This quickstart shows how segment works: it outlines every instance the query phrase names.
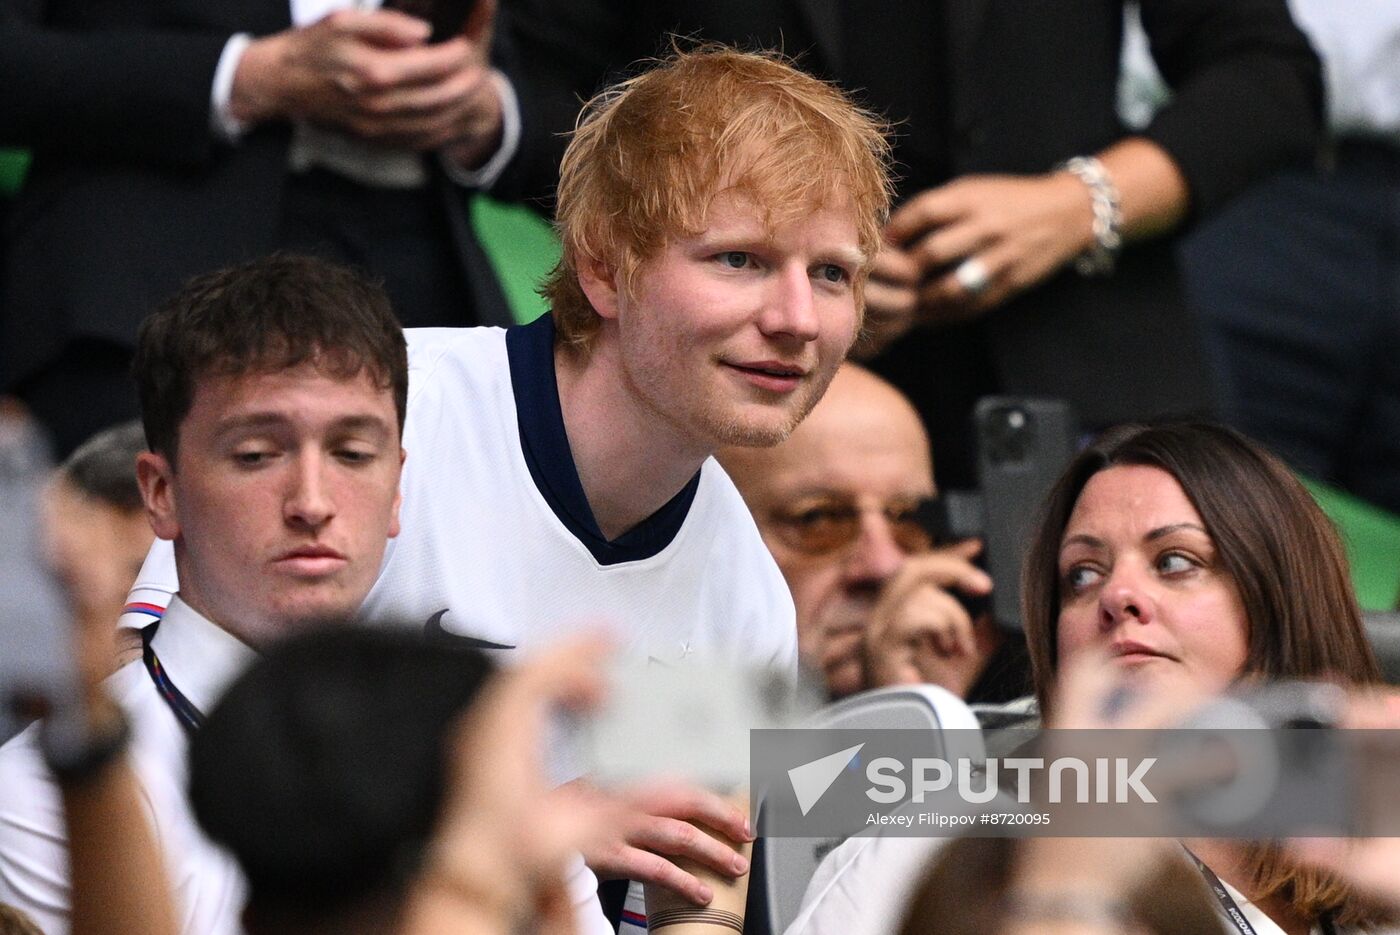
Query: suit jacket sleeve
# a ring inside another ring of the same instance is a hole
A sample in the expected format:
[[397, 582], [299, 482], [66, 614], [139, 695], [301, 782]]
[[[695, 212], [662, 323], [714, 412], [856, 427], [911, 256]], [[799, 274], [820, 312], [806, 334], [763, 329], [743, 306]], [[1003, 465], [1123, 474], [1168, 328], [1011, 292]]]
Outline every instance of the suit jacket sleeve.
[[642, 15], [633, 5], [616, 0], [574, 0], [565, 4], [550, 0], [506, 0], [502, 3], [503, 25], [498, 23], [498, 33], [505, 30], [510, 36], [509, 50], [525, 65], [512, 72], [503, 63], [502, 67], [514, 81], [522, 112], [522, 139], [515, 178], [521, 181], [511, 195], [528, 198], [552, 211], [560, 161], [583, 103], [601, 89], [620, 67], [653, 50], [638, 51], [629, 24]]
[[0, 0], [0, 127], [0, 144], [60, 153], [77, 158], [93, 156], [107, 162], [124, 160], [195, 166], [210, 159], [215, 143], [210, 131], [210, 95], [215, 68], [229, 33], [132, 25], [128, 28], [50, 22], [43, 3], [36, 0]]
[[1170, 153], [1189, 182], [1192, 215], [1207, 213], [1253, 179], [1285, 164], [1306, 162], [1315, 156], [1325, 126], [1321, 64], [1304, 35], [1293, 22], [1283, 0], [1141, 0], [1141, 16], [1158, 68], [1175, 92], [1174, 100], [1157, 115], [1144, 134]]

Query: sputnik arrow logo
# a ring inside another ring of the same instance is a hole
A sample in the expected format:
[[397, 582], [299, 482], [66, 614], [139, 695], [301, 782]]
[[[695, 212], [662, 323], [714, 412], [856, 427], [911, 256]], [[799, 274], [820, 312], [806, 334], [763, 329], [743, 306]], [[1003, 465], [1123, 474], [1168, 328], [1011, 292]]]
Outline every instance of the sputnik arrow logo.
[[806, 816], [865, 745], [861, 743], [789, 770], [788, 774], [802, 814]]

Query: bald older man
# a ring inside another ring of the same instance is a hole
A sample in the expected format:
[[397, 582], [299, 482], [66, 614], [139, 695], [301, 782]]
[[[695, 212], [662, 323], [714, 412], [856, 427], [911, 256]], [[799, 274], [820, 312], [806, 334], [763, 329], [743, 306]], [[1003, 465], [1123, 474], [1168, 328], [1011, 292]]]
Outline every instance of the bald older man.
[[823, 674], [832, 698], [887, 684], [935, 683], [973, 701], [998, 701], [1024, 693], [1020, 678], [1006, 678], [1016, 666], [1013, 649], [985, 613], [973, 618], [955, 594], [973, 598], [989, 594], [993, 581], [971, 561], [981, 548], [974, 540], [932, 550], [929, 534], [916, 519], [916, 506], [935, 492], [929, 440], [915, 409], [896, 388], [863, 368], [845, 363], [820, 403], [786, 441], [770, 449], [728, 448], [718, 456], [740, 490], [792, 592], [796, 607], [800, 655], [805, 665]]

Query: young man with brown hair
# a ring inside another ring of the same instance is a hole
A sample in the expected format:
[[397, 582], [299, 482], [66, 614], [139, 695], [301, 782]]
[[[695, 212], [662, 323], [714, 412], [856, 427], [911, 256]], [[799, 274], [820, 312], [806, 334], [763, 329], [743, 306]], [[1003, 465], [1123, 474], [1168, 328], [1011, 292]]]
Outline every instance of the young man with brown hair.
[[[140, 335], [138, 376], [148, 445], [135, 464], [146, 511], [157, 536], [172, 543], [180, 588], [164, 608], [152, 608], [142, 632], [143, 658], [125, 665], [106, 684], [130, 725], [129, 759], [168, 869], [182, 930], [189, 935], [236, 935], [244, 884], [227, 854], [213, 846], [193, 823], [184, 788], [187, 743], [225, 687], [258, 651], [290, 632], [353, 616], [379, 571], [387, 539], [397, 534], [407, 362], [403, 335], [382, 290], [354, 274], [312, 259], [274, 257], [197, 278], [147, 320]], [[32, 726], [0, 751], [0, 900], [21, 907], [53, 935], [67, 931], [74, 894], [70, 881], [67, 821], [55, 783], [81, 783], [123, 752], [128, 738], [117, 719], [76, 736]]]

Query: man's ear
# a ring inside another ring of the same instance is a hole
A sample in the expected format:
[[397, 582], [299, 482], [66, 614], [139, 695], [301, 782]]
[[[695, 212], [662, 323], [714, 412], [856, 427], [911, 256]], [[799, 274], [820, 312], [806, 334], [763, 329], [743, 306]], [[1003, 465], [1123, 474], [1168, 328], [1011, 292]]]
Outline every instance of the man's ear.
[[160, 539], [173, 540], [179, 535], [179, 525], [177, 520], [174, 481], [174, 467], [163, 454], [146, 451], [138, 455], [136, 462], [137, 478], [147, 515], [155, 535]]
[[597, 258], [584, 257], [577, 267], [577, 276], [581, 289], [599, 316], [606, 320], [616, 319], [618, 311], [619, 287], [619, 274], [617, 270]]

